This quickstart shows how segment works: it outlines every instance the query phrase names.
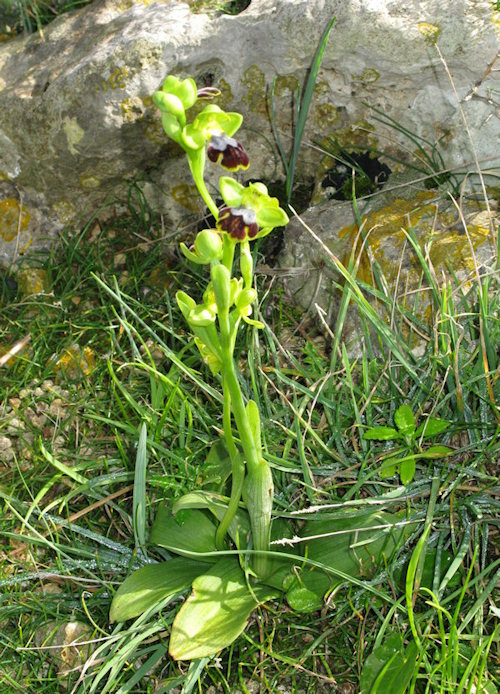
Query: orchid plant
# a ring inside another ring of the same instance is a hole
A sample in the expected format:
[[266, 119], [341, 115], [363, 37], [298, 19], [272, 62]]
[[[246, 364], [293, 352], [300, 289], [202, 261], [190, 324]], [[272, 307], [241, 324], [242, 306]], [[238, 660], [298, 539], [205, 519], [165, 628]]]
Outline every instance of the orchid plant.
[[165, 605], [192, 586], [192, 594], [182, 605], [172, 625], [169, 648], [172, 658], [184, 660], [212, 656], [228, 645], [244, 630], [250, 613], [261, 604], [284, 593], [292, 609], [306, 612], [320, 608], [327, 592], [345, 580], [368, 572], [376, 555], [395, 547], [395, 537], [382, 532], [363, 544], [354, 556], [350, 546], [352, 519], [357, 530], [378, 524], [382, 514], [335, 516], [336, 532], [331, 534], [332, 517], [305, 523], [301, 537], [289, 538], [287, 552], [269, 550], [293, 532], [285, 520], [276, 519], [272, 528], [273, 476], [262, 447], [259, 409], [255, 399], [245, 400], [235, 366], [235, 340], [242, 322], [259, 329], [264, 325], [252, 316], [257, 300], [250, 242], [288, 224], [288, 216], [262, 182], [245, 185], [226, 175], [218, 181], [224, 205], [219, 210], [206, 185], [204, 175], [207, 159], [232, 172], [249, 168], [249, 159], [242, 145], [233, 137], [242, 124], [242, 116], [209, 103], [189, 122], [187, 114], [199, 99], [212, 99], [218, 92], [212, 87], [198, 89], [194, 80], [168, 76], [152, 100], [160, 110], [164, 132], [184, 150], [196, 187], [215, 220], [215, 227], [200, 230], [191, 249], [181, 243], [181, 250], [188, 261], [207, 268], [210, 276], [200, 304], [182, 290], [175, 297], [202, 359], [216, 379], [220, 379], [223, 395], [223, 438], [212, 446], [205, 464], [206, 474], [201, 487], [159, 510], [148, 540], [176, 555], [158, 564], [146, 564], [131, 574], [115, 593], [110, 610], [110, 621], [124, 621]]

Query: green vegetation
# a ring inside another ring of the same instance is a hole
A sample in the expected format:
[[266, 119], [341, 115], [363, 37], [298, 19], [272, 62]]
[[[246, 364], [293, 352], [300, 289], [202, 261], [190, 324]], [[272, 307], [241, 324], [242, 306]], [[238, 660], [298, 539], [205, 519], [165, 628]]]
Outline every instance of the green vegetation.
[[[0, 371], [5, 400], [0, 423], [2, 444], [1, 673], [3, 691], [57, 691], [60, 683], [75, 692], [170, 691], [175, 684], [190, 692], [213, 685], [229, 692], [248, 689], [251, 680], [261, 683], [264, 691], [277, 691], [278, 683], [293, 691], [331, 691], [333, 684], [384, 692], [396, 682], [408, 682], [415, 692], [470, 691], [496, 692], [497, 612], [493, 602], [499, 562], [495, 545], [498, 510], [498, 356], [495, 347], [499, 326], [494, 279], [482, 278], [482, 287], [454, 293], [456, 301], [434, 306], [440, 340], [428, 336], [422, 356], [413, 357], [399, 332], [380, 321], [380, 345], [372, 344], [368, 330], [360, 358], [352, 360], [343, 348], [332, 354], [313, 327], [296, 334], [299, 318], [279, 293], [266, 291], [267, 280], [259, 279], [264, 330], [247, 329], [236, 345], [241, 374], [254, 387], [263, 422], [263, 448], [272, 468], [275, 487], [274, 549], [294, 555], [294, 538], [282, 530], [289, 522], [303, 536], [332, 535], [338, 539], [332, 558], [317, 543], [308, 565], [337, 565], [338, 574], [316, 572], [316, 576], [334, 576], [327, 604], [301, 619], [300, 606], [311, 607], [305, 559], [297, 557], [294, 611], [280, 598], [255, 611], [244, 633], [217, 658], [196, 660], [186, 669], [167, 656], [168, 637], [178, 601], [169, 597], [133, 620], [110, 627], [108, 611], [112, 597], [127, 574], [147, 562], [167, 560], [169, 552], [144, 544], [157, 511], [166, 499], [179, 498], [201, 483], [218, 483], [204, 462], [221, 429], [220, 403], [195, 347], [182, 330], [182, 317], [171, 298], [178, 288], [200, 297], [204, 287], [196, 266], [172, 258], [143, 200], [126, 217], [102, 225], [95, 219], [77, 235], [66, 237], [57, 253], [38, 262], [47, 273], [45, 294], [25, 295], [4, 277], [0, 325], [3, 351], [30, 334], [32, 342]], [[385, 478], [379, 474], [392, 451], [366, 433], [396, 423], [398, 433], [408, 406], [419, 423], [445, 421], [438, 443], [451, 449], [446, 456], [430, 459], [415, 454], [415, 477], [404, 487], [396, 475]], [[377, 321], [356, 290], [356, 280], [352, 276], [339, 290], [356, 302], [365, 322]], [[392, 543], [391, 551], [365, 553], [367, 539]], [[385, 534], [394, 513], [405, 533]], [[357, 578], [350, 578], [353, 564], [361, 568]], [[341, 320], [335, 332], [341, 346]]]
[[[227, 429], [220, 377], [185, 328], [185, 316], [174, 295], [204, 301], [206, 278], [194, 261], [203, 251], [202, 244], [183, 254], [147, 206], [138, 186], [131, 185], [127, 216], [92, 220], [78, 233], [68, 233], [50, 256], [30, 256], [17, 274], [3, 274], [0, 290], [0, 389], [5, 394], [0, 417], [0, 692], [94, 693], [241, 692], [485, 693], [494, 694], [500, 686], [498, 609], [494, 601], [499, 579], [498, 537], [500, 432], [499, 261], [489, 275], [478, 269], [471, 284], [439, 284], [424, 252], [408, 230], [411, 248], [432, 297], [429, 324], [384, 291], [389, 284], [378, 267], [376, 288], [358, 280], [354, 259], [345, 267], [325, 245], [324, 263], [336, 271], [340, 310], [330, 342], [292, 306], [267, 276], [255, 275], [259, 322], [239, 332], [233, 346], [239, 387], [260, 415], [262, 457], [269, 463], [274, 483], [273, 523], [267, 558], [279, 566], [288, 561], [279, 590], [251, 595], [252, 553], [236, 541], [224, 550], [230, 559], [239, 554], [243, 560], [208, 566], [199, 582], [199, 563], [191, 560], [193, 539], [218, 551], [216, 529], [208, 515], [191, 513], [202, 505], [216, 517], [227, 503], [232, 459], [219, 440]], [[216, 656], [199, 653], [188, 663], [182, 659], [188, 638], [176, 643], [176, 661], [168, 653], [175, 618], [192, 582], [197, 597], [183, 606], [209, 602], [225, 580], [227, 627]], [[347, 306], [357, 309], [364, 330], [354, 357], [342, 342]], [[445, 186], [439, 157], [424, 164], [435, 185]], [[251, 246], [251, 266], [259, 268], [265, 246], [259, 238]], [[419, 350], [410, 350], [408, 335], [419, 336]], [[245, 630], [232, 615], [250, 614]], [[295, 162], [291, 157], [288, 172], [290, 198]], [[163, 508], [173, 501], [178, 523]], [[171, 557], [187, 541], [185, 556]], [[171, 566], [166, 586], [164, 564]]]

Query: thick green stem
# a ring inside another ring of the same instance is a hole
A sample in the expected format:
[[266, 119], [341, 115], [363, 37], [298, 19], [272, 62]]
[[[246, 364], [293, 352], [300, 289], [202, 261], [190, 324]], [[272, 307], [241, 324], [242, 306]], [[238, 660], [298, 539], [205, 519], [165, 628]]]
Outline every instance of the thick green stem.
[[231, 423], [231, 400], [228, 388], [223, 385], [224, 401], [223, 421], [226, 445], [231, 461], [231, 494], [227, 510], [219, 525], [216, 535], [216, 545], [217, 549], [221, 550], [229, 527], [236, 514], [241, 498], [245, 473], [245, 467], [243, 462], [240, 457], [233, 438]]
[[202, 198], [217, 222], [218, 219], [218, 209], [205, 184], [204, 178], [205, 154], [205, 149], [204, 147], [197, 150], [192, 150], [187, 153], [187, 157], [193, 179]]
[[[228, 310], [219, 311], [219, 324], [221, 336], [223, 383], [223, 387], [229, 394], [233, 415], [241, 442], [247, 467], [247, 476], [244, 482], [245, 494], [252, 530], [252, 535], [255, 551], [269, 551], [270, 531], [270, 522], [273, 492], [272, 477], [268, 464], [260, 458], [258, 448], [255, 442], [247, 414], [240, 386], [236, 375], [233, 358], [234, 338], [231, 332]], [[257, 575], [265, 575], [267, 568], [267, 556], [256, 554], [253, 564]], [[231, 495], [231, 499], [241, 492], [236, 490]], [[239, 483], [238, 477], [235, 484]]]

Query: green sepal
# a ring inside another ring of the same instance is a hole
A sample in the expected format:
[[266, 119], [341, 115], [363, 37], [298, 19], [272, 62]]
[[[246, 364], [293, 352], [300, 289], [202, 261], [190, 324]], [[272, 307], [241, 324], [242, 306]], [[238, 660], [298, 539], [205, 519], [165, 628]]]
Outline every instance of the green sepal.
[[162, 91], [176, 95], [181, 101], [186, 110], [195, 104], [197, 100], [197, 85], [193, 78], [187, 78], [181, 81], [173, 75], [169, 75], [165, 79], [162, 86]]
[[203, 304], [201, 304], [194, 307], [189, 314], [188, 321], [189, 325], [195, 327], [205, 327], [209, 326], [215, 322], [216, 318], [216, 314], [210, 308]]
[[204, 147], [206, 142], [206, 139], [202, 131], [193, 124], [189, 124], [183, 128], [181, 136], [182, 144], [189, 150], [198, 150]]
[[176, 294], [176, 300], [179, 307], [185, 319], [187, 320], [191, 311], [193, 310], [197, 303], [185, 292], [180, 289]]
[[181, 242], [180, 245], [181, 251], [186, 258], [188, 260], [193, 263], [200, 265], [207, 265], [210, 261], [202, 258], [198, 255], [190, 250], [185, 243]]
[[162, 113], [161, 119], [163, 128], [167, 136], [182, 146], [181, 137], [182, 129], [177, 118], [173, 114], [169, 113]]
[[240, 291], [237, 296], [235, 301], [236, 307], [240, 310], [244, 309], [252, 305], [256, 301], [257, 297], [257, 293], [255, 289], [251, 288], [245, 288]]
[[158, 108], [163, 112], [169, 113], [177, 118], [181, 126], [184, 126], [186, 122], [185, 110], [181, 100], [175, 95], [171, 93], [167, 93], [160, 91], [153, 94], [153, 101]]
[[239, 207], [241, 204], [242, 195], [245, 189], [245, 187], [231, 177], [224, 176], [219, 178], [219, 186], [222, 197], [225, 203], [229, 207]]
[[206, 564], [186, 558], [178, 557], [156, 564], [149, 564], [140, 568], [127, 577], [115, 593], [111, 604], [109, 616], [110, 622], [122, 622], [137, 617], [160, 602], [187, 589], [195, 578], [206, 570]]
[[222, 259], [223, 247], [223, 242], [219, 233], [213, 229], [202, 229], [197, 235], [194, 243], [194, 247], [197, 254], [207, 262], [213, 262], [213, 261]]
[[263, 228], [275, 228], [281, 226], [285, 226], [289, 221], [288, 215], [279, 207], [264, 206], [256, 212], [256, 217], [258, 225]]

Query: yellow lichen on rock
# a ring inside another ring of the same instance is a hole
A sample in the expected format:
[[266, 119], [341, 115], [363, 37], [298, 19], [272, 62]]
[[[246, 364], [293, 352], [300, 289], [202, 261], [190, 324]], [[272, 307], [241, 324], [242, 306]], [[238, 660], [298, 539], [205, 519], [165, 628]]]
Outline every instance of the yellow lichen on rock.
[[95, 368], [95, 352], [88, 346], [82, 349], [79, 345], [75, 344], [67, 349], [58, 357], [52, 359], [54, 371], [62, 373], [70, 380], [79, 380], [83, 377], [89, 376]]
[[[400, 256], [406, 245], [406, 253], [412, 254], [411, 245], [408, 241], [407, 233], [410, 228], [414, 231], [420, 247], [426, 251], [429, 261], [435, 270], [446, 270], [448, 264], [455, 268], [470, 270], [475, 266], [473, 257], [475, 250], [489, 239], [488, 213], [480, 212], [467, 223], [467, 234], [463, 229], [458, 215], [453, 211], [439, 209], [435, 191], [421, 191], [409, 200], [397, 199], [391, 204], [371, 212], [363, 218], [362, 233], [357, 225], [350, 225], [340, 230], [338, 238], [346, 240], [346, 252], [342, 262], [347, 263], [354, 243], [358, 249], [363, 249], [359, 258], [358, 278], [366, 283], [372, 284], [373, 259], [377, 262], [389, 283], [395, 282], [401, 266], [395, 259]], [[421, 269], [415, 264], [415, 273], [410, 272], [408, 278], [410, 285], [420, 282]], [[405, 260], [402, 267], [412, 268], [412, 263]]]
[[47, 272], [41, 268], [25, 268], [19, 271], [17, 278], [20, 292], [24, 297], [31, 296], [43, 293], [47, 290]]
[[430, 45], [435, 45], [441, 32], [441, 29], [439, 25], [434, 24], [427, 22], [418, 22], [418, 28], [419, 32]]
[[5, 241], [10, 242], [27, 229], [31, 216], [27, 209], [15, 198], [8, 198], [0, 201], [0, 237]]

